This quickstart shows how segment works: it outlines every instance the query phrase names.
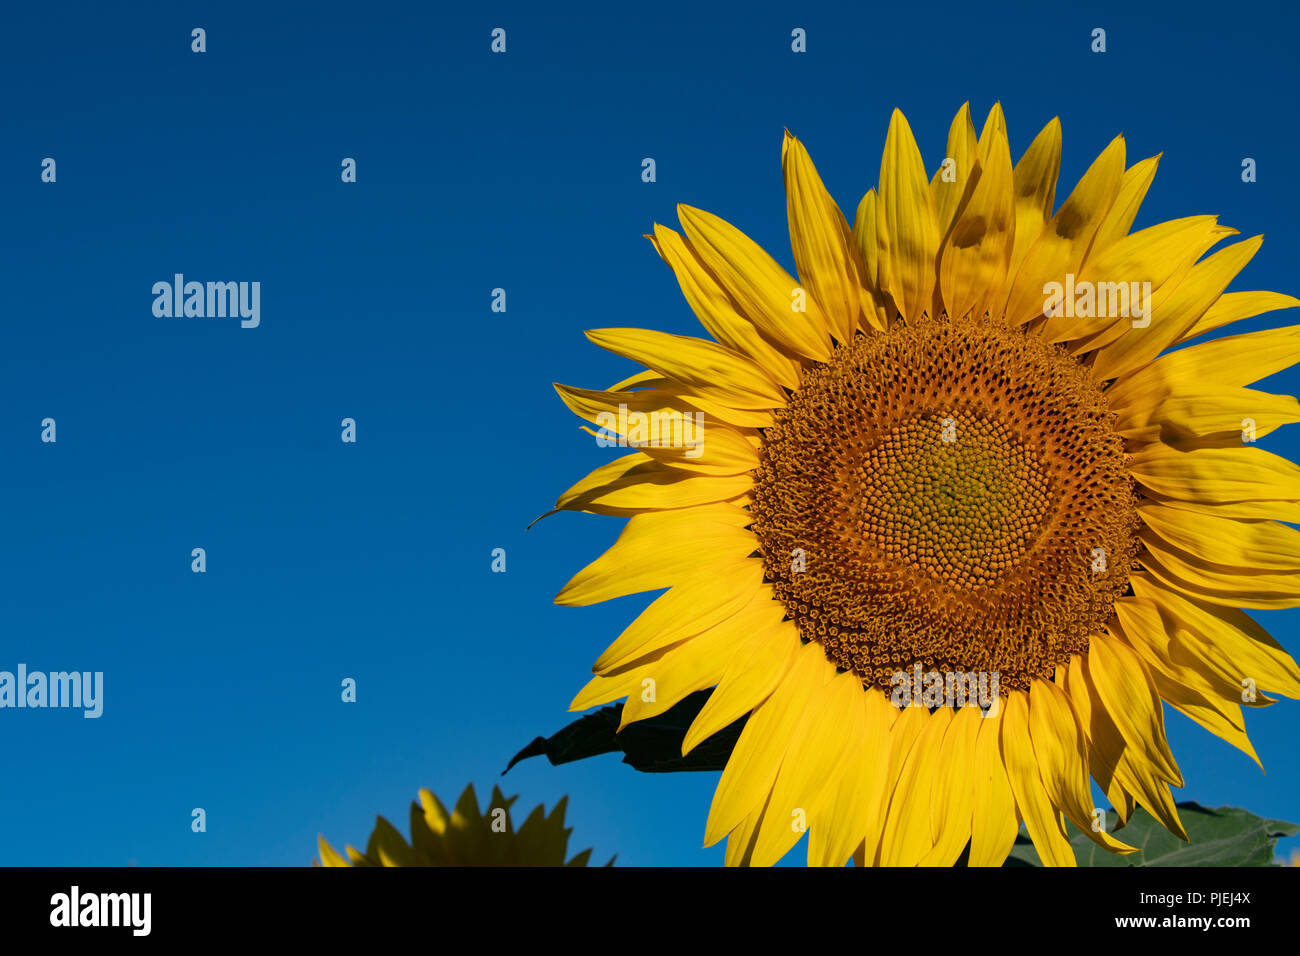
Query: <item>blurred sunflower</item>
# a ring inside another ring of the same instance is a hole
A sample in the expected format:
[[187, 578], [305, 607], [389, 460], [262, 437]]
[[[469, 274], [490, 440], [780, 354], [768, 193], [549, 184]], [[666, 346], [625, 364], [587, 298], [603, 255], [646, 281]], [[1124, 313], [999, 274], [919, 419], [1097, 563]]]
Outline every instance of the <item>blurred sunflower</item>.
[[[623, 724], [661, 713], [693, 691], [715, 688], [684, 739], [684, 752], [746, 714], [749, 719], [720, 779], [706, 824], [706, 846], [728, 836], [727, 864], [773, 864], [797, 842], [806, 820], [809, 864], [953, 865], [1002, 864], [1023, 821], [1044, 863], [1074, 865], [1063, 819], [1110, 851], [1133, 850], [1094, 823], [1091, 775], [1125, 821], [1138, 804], [1186, 840], [1169, 788], [1184, 783], [1165, 736], [1162, 700], [1255, 759], [1240, 708], [1273, 703], [1257, 689], [1300, 698], [1300, 668], [1242, 609], [1300, 605], [1300, 533], [1280, 522], [1300, 522], [1300, 468], [1248, 442], [1300, 417], [1297, 400], [1244, 387], [1300, 360], [1300, 326], [1245, 334], [1168, 351], [1221, 326], [1300, 301], [1274, 292], [1223, 292], [1260, 246], [1260, 236], [1202, 256], [1234, 230], [1198, 215], [1129, 232], [1160, 157], [1127, 166], [1123, 137], [1113, 140], [1053, 214], [1062, 133], [1053, 119], [1013, 167], [1002, 109], [995, 105], [978, 137], [965, 105], [952, 123], [945, 161], [930, 179], [905, 117], [893, 112], [876, 189], [864, 195], [850, 229], [799, 141], [786, 133], [782, 163], [797, 281], [735, 226], [697, 208], [677, 207], [685, 235], [656, 224], [651, 240], [712, 340], [627, 328], [589, 331], [591, 341], [647, 369], [601, 392], [556, 385], [568, 408], [636, 450], [597, 470], [561, 495], [556, 508], [630, 517], [617, 542], [559, 592], [556, 603], [577, 606], [667, 587], [599, 659], [574, 711], [626, 697]], [[960, 691], [977, 675], [997, 679], [998, 701], [984, 711]], [[897, 691], [911, 674], [925, 679], [910, 702]]]
[[323, 836], [319, 837], [320, 864], [329, 867], [366, 866], [586, 866], [593, 850], [584, 850], [566, 862], [568, 840], [572, 830], [563, 826], [568, 797], [560, 799], [549, 815], [540, 803], [516, 832], [508, 814], [517, 797], [505, 798], [495, 786], [487, 815], [481, 814], [472, 784], [467, 786], [450, 815], [435, 795], [425, 788], [419, 791], [420, 803], [412, 802], [410, 811], [411, 843], [382, 816], [378, 817], [364, 854], [350, 846], [345, 847], [346, 858], [333, 849]]

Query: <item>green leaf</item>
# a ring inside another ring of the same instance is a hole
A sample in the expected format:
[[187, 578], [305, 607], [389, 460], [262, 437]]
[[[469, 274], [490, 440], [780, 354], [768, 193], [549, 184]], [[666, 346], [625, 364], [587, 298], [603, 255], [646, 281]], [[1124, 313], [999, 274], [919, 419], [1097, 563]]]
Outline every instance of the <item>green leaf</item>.
[[[1126, 855], [1114, 854], [1099, 847], [1067, 821], [1067, 832], [1080, 867], [1185, 866], [1205, 867], [1273, 866], [1277, 839], [1300, 833], [1300, 826], [1284, 821], [1262, 818], [1243, 809], [1232, 807], [1206, 808], [1194, 802], [1177, 803], [1180, 818], [1189, 836], [1189, 842], [1185, 843], [1169, 832], [1145, 810], [1138, 808], [1125, 826], [1110, 831], [1119, 839], [1138, 848], [1138, 852]], [[1031, 842], [1023, 832], [1017, 838], [1005, 866], [1040, 866], [1041, 862]], [[1115, 819], [1114, 810], [1109, 810], [1106, 818]]]
[[537, 737], [510, 760], [505, 773], [521, 760], [536, 756], [545, 756], [553, 766], [612, 752], [623, 752], [623, 762], [643, 772], [711, 771], [723, 769], [744, 726], [744, 717], [702, 742], [685, 757], [681, 755], [682, 742], [690, 726], [708, 699], [711, 690], [692, 693], [663, 714], [631, 724], [620, 733], [617, 729], [621, 718], [622, 705], [608, 706], [578, 719], [548, 738]]

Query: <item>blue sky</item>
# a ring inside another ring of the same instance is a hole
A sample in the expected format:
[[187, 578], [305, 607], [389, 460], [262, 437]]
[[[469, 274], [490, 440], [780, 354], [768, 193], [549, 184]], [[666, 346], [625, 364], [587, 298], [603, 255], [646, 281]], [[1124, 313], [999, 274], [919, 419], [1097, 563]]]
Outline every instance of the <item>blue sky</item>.
[[[0, 18], [4, 311], [0, 413], [0, 669], [103, 671], [104, 716], [88, 721], [74, 711], [0, 710], [0, 864], [297, 865], [311, 860], [318, 831], [337, 844], [363, 841], [378, 812], [402, 826], [419, 786], [453, 799], [469, 780], [485, 795], [512, 753], [535, 735], [558, 729], [592, 662], [647, 598], [576, 610], [551, 605], [558, 588], [618, 535], [620, 520], [566, 513], [524, 530], [572, 481], [612, 455], [582, 434], [549, 383], [607, 386], [631, 366], [585, 342], [582, 329], [630, 324], [692, 334], [698, 329], [673, 280], [642, 236], [686, 201], [733, 220], [791, 269], [779, 161], [784, 126], [804, 140], [834, 196], [850, 211], [875, 179], [890, 111], [902, 107], [934, 169], [953, 113], [969, 99], [978, 126], [995, 99], [1005, 106], [1015, 157], [1055, 114], [1065, 126], [1060, 198], [1116, 132], [1126, 133], [1130, 160], [1165, 153], [1137, 225], [1209, 212], [1266, 243], [1234, 288], [1300, 290], [1300, 190], [1294, 177], [1295, 8], [1234, 2], [1226, 13], [1188, 3], [1045, 10], [1050, 5], [745, 3], [560, 6], [498, 3], [479, 12], [427, 4], [198, 3], [7, 5]], [[569, 793], [575, 844], [630, 864], [719, 864], [722, 848], [699, 849], [716, 774], [641, 775], [609, 756], [560, 768], [529, 760], [504, 779], [524, 809]], [[1293, 749], [1300, 705], [1284, 701], [1247, 719], [1267, 771], [1174, 713], [1168, 733], [1189, 785], [1177, 797], [1300, 821], [1300, 780]], [[191, 279], [260, 281], [261, 326], [243, 330], [237, 320], [154, 318], [151, 285], [181, 272]], [[1291, 651], [1300, 651], [1300, 610], [1261, 616]], [[1265, 447], [1296, 457], [1294, 433], [1268, 436]], [[1272, 391], [1300, 391], [1300, 373], [1270, 380]], [[507, 54], [489, 52], [492, 28], [507, 29]], [[490, 573], [490, 552], [507, 548], [508, 573]], [[1241, 183], [1242, 157], [1257, 159], [1258, 182]], [[1092, 28], [1107, 29], [1108, 52], [1090, 52]], [[357, 159], [358, 182], [340, 182], [342, 158]], [[191, 28], [207, 30], [207, 53], [191, 53]], [[790, 52], [792, 28], [806, 29], [808, 53]], [[340, 702], [342, 678], [358, 681], [357, 703]], [[57, 420], [57, 444], [39, 441], [43, 418]], [[190, 572], [192, 548], [206, 548], [207, 573]], [[358, 442], [340, 442], [342, 418], [356, 419]], [[40, 182], [42, 158], [57, 160], [57, 182]], [[656, 159], [657, 183], [641, 182], [642, 158]], [[194, 807], [206, 809], [207, 833], [190, 832]], [[507, 312], [489, 310], [496, 287], [507, 290]], [[1300, 321], [1277, 313], [1245, 328]]]

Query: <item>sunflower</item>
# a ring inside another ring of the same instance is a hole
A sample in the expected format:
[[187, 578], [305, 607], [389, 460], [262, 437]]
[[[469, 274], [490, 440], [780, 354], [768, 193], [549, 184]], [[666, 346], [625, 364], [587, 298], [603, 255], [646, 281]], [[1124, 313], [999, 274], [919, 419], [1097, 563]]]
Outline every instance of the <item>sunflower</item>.
[[507, 798], [494, 786], [488, 814], [481, 814], [472, 784], [467, 786], [450, 814], [430, 790], [419, 790], [420, 803], [412, 802], [410, 810], [411, 843], [382, 816], [378, 817], [364, 854], [350, 846], [345, 847], [346, 858], [333, 849], [323, 836], [318, 837], [321, 865], [329, 867], [364, 866], [586, 866], [593, 850], [587, 849], [565, 862], [571, 829], [563, 826], [568, 797], [562, 798], [548, 815], [540, 803], [516, 832], [508, 813], [517, 796]]
[[1186, 841], [1170, 790], [1185, 783], [1165, 738], [1165, 703], [1255, 759], [1241, 710], [1273, 703], [1263, 690], [1300, 698], [1300, 668], [1243, 609], [1300, 605], [1300, 532], [1281, 522], [1300, 522], [1300, 468], [1252, 443], [1300, 414], [1297, 400], [1244, 387], [1300, 360], [1300, 326], [1181, 345], [1225, 325], [1300, 301], [1273, 292], [1223, 292], [1260, 246], [1260, 236], [1206, 254], [1235, 231], [1202, 214], [1129, 232], [1160, 156], [1126, 167], [1125, 140], [1115, 137], [1053, 214], [1062, 132], [1054, 118], [1013, 167], [1002, 108], [995, 105], [977, 137], [967, 105], [955, 116], [942, 165], [930, 178], [906, 119], [892, 113], [877, 187], [864, 195], [851, 228], [798, 140], [786, 132], [782, 161], [796, 280], [753, 241], [716, 215], [679, 205], [684, 235], [656, 223], [651, 240], [712, 340], [623, 327], [587, 332], [592, 342], [645, 368], [602, 392], [556, 385], [567, 407], [596, 426], [599, 442], [633, 448], [562, 494], [556, 508], [629, 518], [615, 544], [562, 588], [556, 603], [581, 606], [639, 592], [663, 591], [598, 659], [573, 711], [625, 698], [623, 725], [659, 714], [692, 692], [714, 688], [683, 741], [683, 753], [744, 716], [748, 719], [715, 789], [704, 845], [727, 838], [727, 864], [773, 864], [807, 832], [809, 865], [1001, 865], [1023, 824], [1045, 864], [1074, 865], [1065, 819], [1108, 851], [1132, 852], [1093, 804], [1090, 776], [1124, 823], [1139, 804]]

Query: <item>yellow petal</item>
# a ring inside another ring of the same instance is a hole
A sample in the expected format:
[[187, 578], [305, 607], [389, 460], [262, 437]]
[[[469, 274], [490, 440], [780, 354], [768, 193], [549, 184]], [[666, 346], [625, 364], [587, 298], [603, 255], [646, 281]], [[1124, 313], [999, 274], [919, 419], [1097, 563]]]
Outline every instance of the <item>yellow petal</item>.
[[[827, 323], [814, 296], [804, 296], [801, 304], [795, 293], [802, 287], [759, 246], [732, 225], [714, 215], [689, 206], [678, 205], [679, 217], [696, 253], [721, 286], [736, 302], [740, 310], [765, 336], [790, 354], [825, 362], [830, 352]], [[804, 311], [795, 311], [796, 304], [804, 305]]]
[[[1147, 330], [1134, 327], [1134, 323], [1144, 321], [1133, 317], [1141, 303], [1132, 301], [1131, 290], [1136, 284], [1140, 300], [1144, 298], [1144, 287], [1158, 292], [1173, 277], [1188, 269], [1210, 248], [1222, 238], [1224, 230], [1213, 216], [1194, 216], [1161, 223], [1124, 237], [1099, 253], [1089, 256], [1079, 269], [1075, 287], [1095, 290], [1094, 316], [1082, 316], [1076, 307], [1073, 316], [1066, 310], [1047, 319], [1039, 333], [1048, 341], [1054, 342], [1080, 339], [1117, 324], [1125, 335], [1139, 335]], [[1153, 292], [1147, 302], [1151, 321], [1155, 321], [1155, 312], [1161, 298]]]
[[880, 245], [879, 280], [881, 287], [890, 294], [903, 317], [911, 321], [932, 310], [937, 257], [940, 239], [939, 227], [922, 158], [909, 125], [901, 112], [894, 109], [887, 135], [881, 166], [877, 215], [877, 234]]
[[1158, 694], [1168, 703], [1202, 726], [1244, 752], [1258, 763], [1258, 758], [1246, 734], [1240, 707], [1223, 695], [1234, 691], [1234, 685], [1216, 673], [1207, 673], [1194, 664], [1187, 665], [1185, 656], [1175, 657], [1175, 641], [1155, 604], [1148, 600], [1122, 597], [1116, 604], [1117, 620], [1112, 627], [1143, 660]]
[[834, 677], [811, 698], [793, 732], [774, 782], [766, 819], [759, 832], [753, 853], [753, 865], [764, 866], [774, 864], [802, 837], [809, 820], [814, 819], [823, 805], [833, 797], [847, 762], [854, 758], [852, 750], [863, 743], [844, 732], [854, 709], [860, 706], [863, 691], [860, 678], [850, 671]]
[[1138, 535], [1146, 550], [1140, 557], [1142, 565], [1157, 579], [1170, 588], [1204, 601], [1227, 606], [1266, 609], [1300, 607], [1300, 575], [1265, 571], [1251, 571], [1212, 564], [1171, 546], [1145, 528]]
[[794, 664], [801, 646], [797, 629], [791, 621], [782, 621], [761, 629], [738, 643], [717, 686], [693, 721], [682, 742], [683, 757], [701, 743], [754, 709], [769, 697]]
[[[1164, 395], [1201, 385], [1228, 387], [1249, 385], [1300, 361], [1300, 326], [1290, 326], [1222, 338], [1171, 352], [1117, 381], [1106, 393], [1111, 407], [1119, 409], [1153, 403]], [[1235, 294], [1231, 293], [1220, 298], [1219, 303]], [[1292, 300], [1294, 305], [1300, 305], [1300, 300]]]
[[1082, 833], [1107, 850], [1124, 853], [1133, 852], [1135, 848], [1112, 837], [1104, 828], [1094, 829], [1094, 808], [1090, 793], [1085, 739], [1074, 712], [1063, 691], [1053, 683], [1039, 679], [1032, 683], [1029, 698], [1029, 724], [1033, 746], [1044, 788], [1052, 804], [1062, 810]]
[[1173, 833], [1182, 839], [1187, 840], [1168, 786], [1169, 780], [1144, 756], [1142, 750], [1130, 747], [1111, 715], [1097, 688], [1093, 675], [1094, 660], [1091, 656], [1086, 659], [1076, 657], [1069, 670], [1071, 701], [1079, 714], [1085, 707], [1090, 715], [1084, 728], [1092, 751], [1090, 765], [1114, 769], [1114, 786], [1107, 786], [1103, 777], [1098, 778], [1118, 810], [1123, 792], [1134, 794], [1136, 800]]
[[1300, 523], [1300, 503], [1285, 501], [1253, 501], [1218, 503], [1190, 502], [1164, 497], [1148, 489], [1144, 493], [1145, 498], [1169, 507], [1194, 513], [1220, 517], [1228, 517], [1250, 520], [1278, 520], [1290, 523]]
[[696, 569], [706, 568], [714, 562], [745, 557], [754, 551], [757, 541], [747, 527], [752, 519], [748, 512], [730, 505], [707, 505], [702, 507], [662, 512], [649, 512], [632, 516], [613, 546], [574, 577], [555, 598], [556, 604], [582, 606], [629, 594], [669, 587]]
[[1123, 136], [1115, 138], [1086, 172], [1065, 202], [1026, 254], [1012, 283], [1005, 309], [1006, 318], [1013, 323], [1024, 323], [1041, 315], [1045, 302], [1044, 283], [1063, 282], [1067, 273], [1077, 273], [1096, 231], [1118, 193], [1124, 172], [1125, 147]]
[[975, 761], [978, 736], [983, 719], [977, 706], [969, 705], [957, 709], [944, 735], [933, 783], [930, 804], [930, 818], [933, 849], [920, 860], [920, 865], [950, 867], [958, 860], [971, 837], [975, 789], [978, 785]]
[[[1104, 715], [1101, 728], [1093, 728], [1092, 697], [1095, 692], [1089, 689], [1083, 669], [1083, 658], [1075, 654], [1064, 668], [1059, 680], [1088, 746], [1088, 769], [1119, 815], [1122, 823], [1129, 819], [1131, 799], [1120, 782], [1116, 769], [1125, 746], [1118, 732]], [[1099, 729], [1106, 737], [1106, 741], [1094, 741], [1094, 734]]]
[[1098, 229], [1093, 245], [1094, 250], [1101, 251], [1122, 238], [1128, 233], [1153, 180], [1161, 154], [1141, 161], [1128, 169], [1123, 176], [1117, 197]]
[[973, 769], [972, 835], [969, 862], [970, 867], [1001, 866], [1012, 848], [1019, 826], [1014, 797], [1003, 761], [1000, 746], [1001, 723], [1005, 708], [1000, 704], [981, 719], [976, 745]]
[[882, 830], [880, 864], [886, 866], [916, 866], [931, 850], [935, 843], [931, 822], [931, 808], [941, 752], [941, 744], [951, 722], [953, 710], [942, 706], [929, 716], [907, 753], [892, 793]]
[[906, 760], [920, 734], [928, 724], [930, 715], [926, 707], [918, 706], [904, 706], [890, 725], [888, 741], [883, 749], [887, 752], [884, 775], [881, 784], [879, 801], [873, 803], [868, 817], [864, 840], [866, 858], [878, 866], [881, 855], [883, 830], [890, 825], [887, 809], [890, 805]]
[[805, 148], [787, 129], [783, 143], [782, 160], [785, 182], [789, 228], [796, 267], [802, 283], [820, 307], [835, 339], [841, 343], [848, 343], [859, 327], [859, 290], [861, 283], [850, 229], [844, 215], [828, 193]]
[[1013, 250], [1009, 270], [1009, 277], [1015, 276], [1031, 246], [1037, 241], [1045, 226], [1052, 218], [1055, 192], [1059, 172], [1062, 138], [1060, 118], [1053, 118], [1039, 133], [1014, 168], [1013, 174], [1016, 214]]
[[1160, 701], [1151, 684], [1146, 668], [1132, 649], [1110, 636], [1093, 635], [1087, 661], [1088, 672], [1108, 715], [1125, 742], [1134, 760], [1139, 760], [1176, 785], [1182, 786], [1182, 778], [1167, 743]]
[[968, 197], [975, 182], [974, 170], [980, 145], [970, 116], [969, 103], [964, 103], [956, 115], [949, 129], [945, 159], [931, 180], [930, 189], [935, 209], [940, 236], [946, 236], [956, 217], [963, 199]]
[[769, 375], [751, 360], [715, 342], [644, 329], [613, 328], [587, 331], [586, 335], [594, 344], [635, 361], [693, 389], [706, 398], [730, 404], [738, 408], [763, 409], [785, 407], [785, 394]]
[[1141, 402], [1118, 411], [1117, 431], [1131, 440], [1130, 445], [1161, 440], [1174, 445], [1209, 441], [1225, 445], [1240, 445], [1247, 437], [1248, 428], [1254, 433], [1249, 437], [1262, 437], [1285, 425], [1300, 421], [1300, 404], [1294, 397], [1235, 387], [1220, 387], [1187, 381], [1176, 391], [1167, 392], [1152, 404]]
[[1006, 697], [1000, 737], [1001, 751], [1006, 771], [1016, 802], [1029, 834], [1044, 866], [1076, 866], [1072, 848], [1067, 838], [1060, 812], [1052, 803], [1041, 779], [1030, 736], [1028, 697], [1025, 693], [1016, 691]]
[[711, 846], [736, 827], [771, 795], [771, 787], [795, 729], [810, 701], [834, 675], [834, 668], [827, 659], [821, 645], [810, 641], [800, 649], [797, 660], [776, 689], [751, 715], [728, 761], [716, 789], [706, 825], [705, 846]]
[[764, 588], [752, 593], [750, 600], [741, 610], [707, 628], [671, 650], [651, 666], [642, 669], [641, 693], [631, 695], [623, 708], [619, 730], [633, 722], [661, 714], [691, 693], [715, 685], [723, 676], [731, 653], [737, 646], [749, 640], [755, 632], [770, 628], [780, 621], [785, 612], [784, 606], [774, 600]]
[[1239, 291], [1225, 294], [1199, 319], [1181, 335], [1178, 341], [1183, 342], [1237, 321], [1274, 310], [1300, 306], [1300, 300], [1292, 296], [1266, 291]]
[[1300, 571], [1300, 531], [1273, 521], [1246, 521], [1197, 515], [1147, 502], [1138, 509], [1139, 516], [1150, 529], [1171, 545], [1213, 564], [1250, 569], [1269, 569], [1283, 571]]
[[635, 619], [597, 660], [593, 669], [598, 675], [633, 663], [640, 656], [670, 645], [700, 632], [734, 615], [747, 605], [763, 585], [763, 569], [761, 560], [743, 558], [730, 563], [717, 563], [702, 574], [698, 574], [675, 585], [654, 601]]
[[815, 815], [809, 837], [809, 866], [840, 866], [862, 846], [865, 834], [877, 828], [889, 772], [891, 728], [900, 713], [880, 690], [872, 687], [859, 694], [860, 713], [852, 716], [845, 730], [852, 740], [858, 741], [832, 803]]
[[979, 179], [946, 238], [941, 258], [940, 275], [944, 301], [950, 315], [981, 314], [988, 309], [1000, 307], [1005, 298], [1007, 275], [1013, 246], [1016, 217], [1013, 177], [1005, 123], [1000, 106], [995, 105], [989, 116], [979, 143]]
[[1166, 702], [1211, 733], [1228, 743], [1248, 756], [1263, 770], [1263, 766], [1245, 730], [1240, 707], [1231, 701], [1226, 701], [1173, 680], [1153, 669], [1152, 674], [1157, 690]]
[[897, 311], [888, 294], [881, 289], [878, 280], [879, 254], [880, 248], [877, 230], [877, 194], [872, 188], [863, 197], [857, 209], [853, 230], [854, 241], [859, 255], [859, 275], [867, 289], [867, 293], [873, 304], [869, 310], [866, 297], [862, 301], [864, 315], [870, 325], [877, 330], [884, 330], [889, 327], [890, 319]]
[[1134, 594], [1152, 601], [1176, 622], [1177, 628], [1173, 649], [1175, 657], [1181, 652], [1217, 670], [1227, 681], [1240, 687], [1245, 679], [1253, 680], [1262, 689], [1277, 692], [1293, 699], [1300, 699], [1300, 668], [1282, 646], [1262, 627], [1247, 614], [1237, 608], [1220, 607], [1179, 594], [1159, 586], [1144, 575], [1138, 574], [1131, 578]]
[[1144, 328], [1131, 328], [1124, 336], [1096, 352], [1092, 373], [1099, 380], [1115, 378], [1144, 366], [1177, 341], [1211, 307], [1234, 277], [1251, 259], [1262, 243], [1261, 235], [1224, 249], [1196, 264], [1168, 295], [1155, 295], [1150, 305], [1149, 325]]
[[626, 516], [646, 511], [684, 508], [731, 499], [748, 492], [753, 486], [752, 476], [745, 474], [723, 475], [698, 475], [668, 467], [639, 452], [635, 452], [617, 459], [595, 470], [565, 491], [556, 502], [556, 510], [569, 510], [616, 516]]
[[1230, 448], [1209, 448], [1181, 451], [1162, 444], [1151, 444], [1136, 452], [1131, 459], [1130, 470], [1138, 480], [1158, 494], [1182, 500], [1206, 502], [1225, 502], [1278, 499], [1300, 501], [1300, 467], [1281, 457], [1254, 447]]
[[323, 835], [318, 835], [318, 844], [321, 860], [321, 865], [327, 867], [345, 867], [349, 866], [348, 862], [324, 839]]
[[708, 475], [735, 475], [752, 471], [758, 464], [757, 449], [761, 442], [760, 433], [753, 428], [737, 428], [715, 421], [676, 395], [656, 389], [629, 392], [595, 391], [554, 384], [556, 391], [569, 409], [599, 427], [599, 431], [582, 428], [595, 437], [600, 447], [630, 447], [638, 450], [661, 464], [685, 471]]
[[685, 639], [670, 646], [660, 648], [637, 659], [636, 663], [623, 668], [610, 671], [607, 675], [595, 675], [575, 696], [568, 708], [572, 713], [593, 707], [605, 705], [642, 691], [645, 678], [649, 675], [655, 664], [676, 649], [683, 647], [689, 639]]
[[718, 342], [750, 358], [766, 370], [777, 383], [791, 389], [798, 387], [800, 367], [797, 361], [766, 338], [752, 320], [740, 312], [714, 276], [705, 266], [694, 249], [679, 233], [656, 223], [652, 240], [660, 255], [673, 271], [689, 304], [701, 323]]

